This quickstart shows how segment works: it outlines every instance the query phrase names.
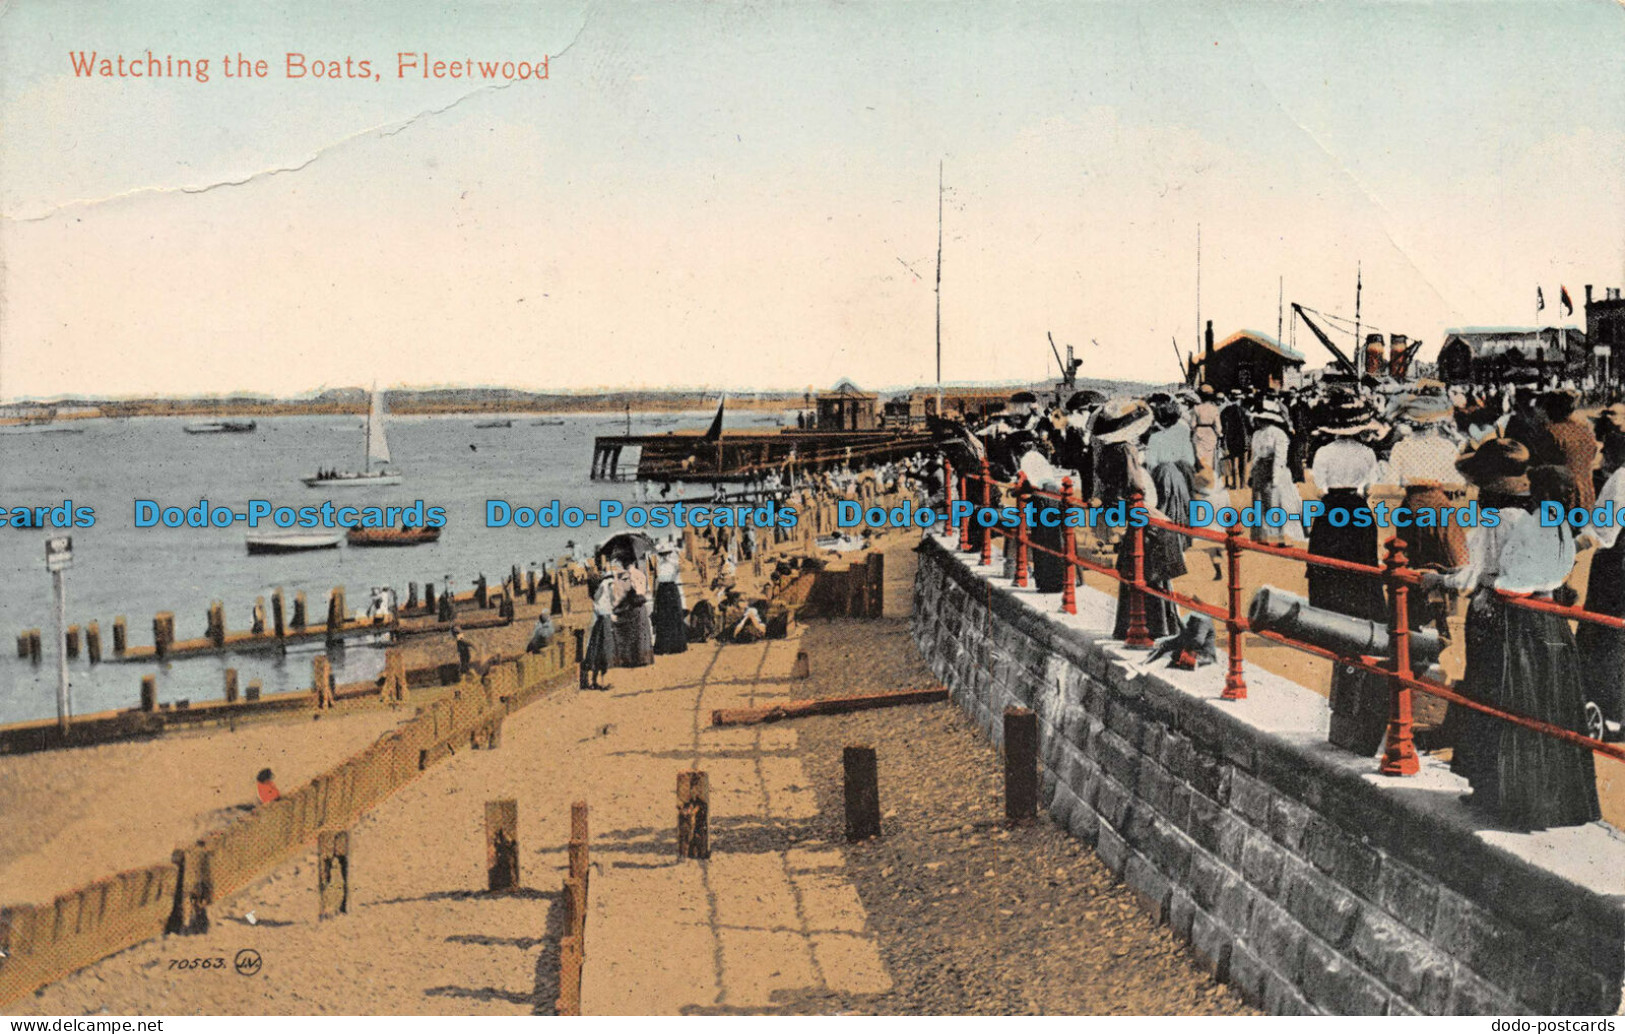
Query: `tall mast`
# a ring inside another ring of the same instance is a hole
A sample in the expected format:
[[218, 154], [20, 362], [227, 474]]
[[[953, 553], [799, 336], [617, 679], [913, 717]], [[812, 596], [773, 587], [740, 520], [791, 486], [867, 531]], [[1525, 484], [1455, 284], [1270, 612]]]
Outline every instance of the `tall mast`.
[[1366, 348], [1361, 333], [1361, 302], [1362, 286], [1361, 265], [1357, 260], [1357, 276], [1355, 318], [1355, 347], [1359, 362], [1356, 377], [1362, 376], [1367, 366]]
[[375, 381], [369, 394], [367, 402], [367, 419], [363, 441], [363, 463], [360, 469], [363, 474], [371, 473], [371, 459], [373, 408], [377, 390]]
[[1200, 308], [1201, 294], [1201, 243], [1200, 222], [1196, 229], [1196, 271], [1195, 314], [1196, 318], [1194, 334], [1197, 340], [1197, 349], [1201, 349], [1203, 345], [1203, 333]]
[[936, 300], [936, 380], [937, 392], [936, 409], [938, 418], [943, 417], [941, 349], [941, 290], [943, 239], [943, 161], [939, 158], [939, 225], [935, 290]]
[[1278, 278], [1278, 312], [1277, 341], [1283, 344], [1284, 306], [1284, 274]]

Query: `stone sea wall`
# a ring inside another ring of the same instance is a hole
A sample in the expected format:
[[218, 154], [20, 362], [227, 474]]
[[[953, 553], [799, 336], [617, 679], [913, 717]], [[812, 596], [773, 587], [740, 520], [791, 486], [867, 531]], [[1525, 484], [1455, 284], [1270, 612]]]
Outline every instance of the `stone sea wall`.
[[1271, 1014], [1615, 1014], [1625, 973], [1625, 840], [1605, 824], [1530, 834], [1496, 830], [1460, 802], [1466, 785], [1430, 758], [1416, 777], [1378, 776], [1376, 762], [1327, 745], [1325, 698], [1249, 664], [1247, 701], [1221, 702], [1222, 665], [1181, 673], [1111, 640], [1114, 599], [1080, 587], [1077, 616], [1059, 614], [1059, 597], [1017, 588], [943, 539], [926, 538], [920, 548], [912, 633], [927, 661], [961, 707], [997, 743], [1008, 705], [1036, 711], [1043, 769], [1041, 799], [1052, 820], [1086, 842], [1216, 977]]

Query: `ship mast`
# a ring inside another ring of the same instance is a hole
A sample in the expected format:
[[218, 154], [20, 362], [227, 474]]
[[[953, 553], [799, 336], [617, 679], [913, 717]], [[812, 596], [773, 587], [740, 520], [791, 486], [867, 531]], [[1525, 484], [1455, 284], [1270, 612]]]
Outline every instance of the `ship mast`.
[[937, 392], [936, 409], [938, 419], [943, 416], [942, 372], [941, 359], [941, 296], [943, 233], [943, 162], [939, 158], [939, 224], [935, 289], [935, 299], [936, 313], [935, 317], [936, 381]]

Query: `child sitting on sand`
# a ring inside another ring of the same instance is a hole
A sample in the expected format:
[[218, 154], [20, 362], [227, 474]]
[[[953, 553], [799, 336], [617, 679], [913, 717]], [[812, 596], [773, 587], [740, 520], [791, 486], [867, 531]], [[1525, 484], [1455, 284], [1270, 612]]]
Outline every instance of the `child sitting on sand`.
[[280, 799], [280, 793], [273, 780], [272, 769], [266, 768], [259, 771], [256, 778], [258, 796], [261, 804], [267, 804]]

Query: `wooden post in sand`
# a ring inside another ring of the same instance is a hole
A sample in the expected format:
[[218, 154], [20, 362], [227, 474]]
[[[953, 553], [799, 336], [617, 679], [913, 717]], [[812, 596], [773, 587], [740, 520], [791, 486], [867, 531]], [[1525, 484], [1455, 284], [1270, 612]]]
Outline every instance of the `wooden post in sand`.
[[313, 691], [316, 695], [316, 708], [321, 709], [332, 708], [335, 703], [330, 663], [326, 654], [315, 656], [312, 660]]
[[431, 581], [424, 583], [424, 587], [423, 606], [426, 613], [433, 614], [437, 613], [435, 584]]
[[236, 703], [238, 699], [238, 673], [236, 668], [226, 668], [224, 676], [224, 695], [226, 703]]
[[279, 587], [272, 592], [272, 608], [273, 632], [276, 639], [281, 640], [285, 637], [286, 632], [284, 600], [283, 590]]
[[501, 892], [517, 889], [520, 885], [519, 858], [517, 836], [517, 801], [512, 799], [486, 801], [485, 810], [487, 853], [488, 891]]
[[1011, 706], [1006, 708], [1003, 714], [1003, 733], [1005, 756], [1005, 807], [1007, 822], [1014, 823], [1029, 821], [1036, 815], [1038, 795], [1038, 731], [1035, 713], [1029, 709]]
[[115, 657], [122, 657], [127, 651], [127, 624], [125, 616], [120, 615], [115, 618], [113, 626], [113, 653]]
[[349, 891], [349, 856], [350, 848], [348, 831], [327, 831], [319, 834], [317, 876], [319, 907], [319, 919], [326, 919], [336, 915], [348, 913]]
[[70, 659], [77, 659], [80, 653], [80, 625], [69, 625], [65, 632], [65, 645], [66, 656]]
[[794, 679], [806, 679], [810, 677], [810, 658], [806, 650], [798, 650], [792, 669], [790, 677]]
[[153, 713], [158, 710], [156, 676], [149, 675], [142, 678], [140, 693], [140, 710], [144, 713]]
[[341, 641], [341, 632], [347, 618], [347, 609], [344, 588], [335, 586], [330, 592], [325, 630], [326, 641], [330, 646]]
[[305, 594], [300, 590], [295, 596], [290, 626], [294, 632], [304, 632], [307, 624], [307, 611]]
[[29, 640], [28, 631], [18, 633], [16, 641], [17, 643], [17, 658], [26, 660], [29, 656]]
[[879, 836], [881, 819], [878, 795], [877, 761], [875, 749], [864, 744], [844, 747], [843, 757], [846, 836], [850, 842]]
[[93, 620], [88, 625], [85, 632], [86, 646], [89, 662], [93, 664], [101, 663], [102, 656], [102, 647], [99, 623]]
[[260, 698], [262, 689], [262, 685], [260, 680], [251, 680], [246, 686], [244, 698], [246, 702], [257, 702]]
[[677, 851], [679, 859], [708, 859], [710, 854], [708, 820], [709, 814], [709, 788], [708, 773], [698, 770], [688, 770], [677, 773]]

